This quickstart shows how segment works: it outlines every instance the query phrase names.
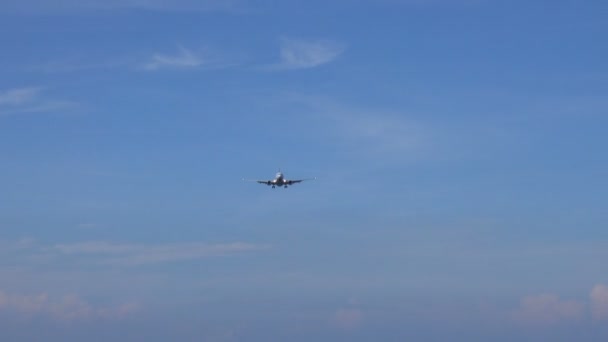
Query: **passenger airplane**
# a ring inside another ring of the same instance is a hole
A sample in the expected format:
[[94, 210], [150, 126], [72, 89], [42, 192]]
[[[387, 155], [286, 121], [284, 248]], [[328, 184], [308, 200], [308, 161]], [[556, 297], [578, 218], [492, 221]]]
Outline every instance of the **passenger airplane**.
[[299, 183], [306, 180], [313, 180], [317, 178], [313, 178], [307, 179], [291, 180], [285, 179], [283, 174], [281, 171], [277, 172], [274, 179], [270, 180], [256, 180], [254, 181], [261, 184], [265, 184], [274, 188], [277, 186], [286, 188], [290, 185], [294, 184]]

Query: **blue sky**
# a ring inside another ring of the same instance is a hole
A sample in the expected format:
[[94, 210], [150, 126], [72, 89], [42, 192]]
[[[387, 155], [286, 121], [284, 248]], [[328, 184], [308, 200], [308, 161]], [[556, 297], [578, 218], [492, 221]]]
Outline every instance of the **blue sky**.
[[[398, 0], [354, 1], [75, 1], [9, 0], [0, 2], [0, 179], [0, 340], [248, 341], [370, 341], [605, 340], [608, 336], [607, 154], [608, 90], [607, 3], [600, 1]], [[272, 177], [279, 167], [290, 178], [318, 177], [316, 181], [276, 190], [240, 179]]]

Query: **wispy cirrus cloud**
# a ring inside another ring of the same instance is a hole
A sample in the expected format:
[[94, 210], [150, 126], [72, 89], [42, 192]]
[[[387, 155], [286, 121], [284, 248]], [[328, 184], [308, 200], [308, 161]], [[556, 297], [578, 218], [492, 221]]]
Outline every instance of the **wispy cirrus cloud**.
[[41, 89], [40, 87], [25, 87], [23, 88], [18, 88], [10, 89], [0, 94], [0, 106], [19, 106], [33, 101], [36, 97], [40, 93]]
[[56, 100], [50, 99], [43, 95], [44, 87], [23, 87], [21, 88], [13, 88], [0, 93], [0, 115], [6, 114], [26, 113], [47, 112], [70, 109], [78, 105], [74, 102], [61, 100]]
[[79, 296], [71, 294], [60, 297], [51, 297], [47, 293], [33, 294], [20, 294], [8, 293], [0, 290], [0, 311], [8, 312], [33, 316], [38, 315], [47, 316], [57, 320], [66, 321], [103, 318], [108, 319], [117, 319], [125, 317], [133, 313], [138, 309], [138, 305], [134, 303], [126, 303], [118, 306], [106, 307], [100, 307], [93, 305]]
[[308, 69], [317, 67], [332, 62], [342, 54], [345, 50], [345, 45], [334, 41], [326, 40], [307, 40], [283, 39], [281, 44], [280, 53], [280, 62], [273, 64], [261, 68], [264, 70], [274, 71], [285, 70]]
[[0, 257], [11, 258], [20, 260], [22, 264], [35, 264], [42, 262], [49, 265], [56, 261], [69, 262], [71, 261], [78, 264], [116, 266], [123, 266], [127, 267], [151, 264], [191, 261], [215, 257], [221, 257], [261, 251], [270, 248], [270, 245], [240, 242], [220, 243], [213, 244], [200, 242], [169, 243], [159, 244], [118, 243], [103, 241], [87, 241], [74, 243], [47, 245], [42, 245], [31, 239], [23, 239], [16, 241], [0, 241]]
[[204, 258], [226, 256], [267, 249], [268, 245], [261, 245], [239, 242], [220, 244], [210, 244], [198, 242], [186, 243], [179, 243], [155, 245], [110, 243], [102, 241], [94, 241], [71, 244], [59, 244], [50, 248], [51, 251], [64, 255], [83, 256], [93, 256], [98, 258], [100, 263], [105, 264], [132, 266], [147, 264], [194, 260]]
[[53, 61], [46, 62], [39, 64], [26, 67], [25, 70], [29, 72], [56, 73], [64, 73], [79, 72], [95, 70], [108, 70], [128, 67], [134, 64], [133, 62], [126, 59], [119, 60], [97, 61], [87, 61], [81, 58], [77, 59], [72, 59]]
[[241, 0], [175, 0], [171, 1], [159, 0], [91, 0], [87, 1], [73, 0], [54, 1], [38, 0], [7, 0], [0, 3], [0, 13], [41, 14], [39, 13], [52, 14], [75, 13], [81, 12], [121, 10], [127, 9], [136, 10], [163, 11], [234, 11], [239, 9]]
[[176, 70], [216, 69], [234, 65], [234, 64], [224, 61], [207, 51], [195, 51], [179, 45], [177, 52], [173, 54], [166, 54], [156, 53], [146, 62], [141, 65], [141, 69], [148, 71], [155, 71], [165, 69]]
[[82, 57], [66, 58], [62, 60], [50, 61], [26, 67], [25, 70], [29, 72], [56, 73], [69, 73], [93, 71], [114, 70], [120, 71], [139, 70], [149, 71], [170, 70], [205, 70], [226, 68], [238, 65], [234, 58], [225, 56], [223, 53], [210, 49], [190, 49], [183, 46], [179, 45], [174, 53], [154, 53], [150, 56], [145, 58], [126, 55], [122, 56], [110, 56], [105, 60], [88, 60]]
[[186, 69], [197, 68], [204, 64], [204, 60], [199, 56], [190, 50], [180, 46], [177, 53], [172, 55], [160, 54], [154, 54], [149, 62], [148, 62], [143, 65], [143, 69], [152, 71], [165, 68], [174, 69]]
[[[303, 108], [308, 116], [315, 120], [321, 120], [323, 129], [323, 134], [335, 144], [342, 145], [358, 156], [365, 156], [384, 157], [388, 154], [394, 155], [398, 152], [401, 159], [407, 159], [416, 158], [421, 152], [429, 148], [434, 137], [434, 133], [429, 126], [413, 118], [407, 113], [383, 109], [362, 107], [343, 103], [324, 97], [300, 95], [285, 95], [280, 101], [284, 101], [292, 107], [295, 102], [298, 108]], [[395, 157], [390, 159], [396, 161]]]

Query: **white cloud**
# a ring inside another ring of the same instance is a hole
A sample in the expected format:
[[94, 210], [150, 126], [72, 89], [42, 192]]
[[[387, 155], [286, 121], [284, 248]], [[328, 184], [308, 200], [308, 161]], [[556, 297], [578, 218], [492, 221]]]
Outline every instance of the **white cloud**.
[[[414, 120], [406, 113], [370, 108], [364, 108], [346, 105], [321, 97], [294, 95], [296, 96], [285, 96], [291, 108], [295, 102], [298, 108], [303, 108], [308, 116], [321, 122], [319, 126], [326, 130], [327, 138], [331, 140], [334, 145], [345, 145], [355, 156], [379, 157], [383, 160], [394, 162], [400, 162], [416, 158], [431, 146], [432, 133], [428, 127], [422, 123]], [[386, 158], [388, 154], [392, 158]]]
[[10, 89], [4, 92], [0, 92], [0, 106], [17, 106], [25, 104], [30, 103], [37, 97], [40, 92], [41, 88], [39, 87], [26, 87], [24, 88], [18, 88]]
[[149, 61], [141, 65], [141, 69], [149, 71], [156, 71], [162, 69], [187, 70], [200, 69], [217, 69], [224, 68], [236, 65], [235, 63], [225, 61], [221, 58], [223, 57], [209, 51], [194, 51], [179, 45], [177, 53], [170, 55], [155, 53]]
[[155, 53], [147, 58], [124, 56], [114, 56], [105, 61], [87, 61], [86, 58], [66, 58], [62, 60], [48, 62], [30, 66], [24, 69], [30, 72], [58, 73], [83, 72], [97, 70], [134, 70], [156, 71], [165, 69], [170, 70], [178, 70], [219, 69], [233, 67], [239, 64], [234, 56], [225, 56], [221, 53], [210, 49], [198, 50], [193, 50], [179, 45], [174, 53]]
[[324, 40], [314, 41], [306, 41], [287, 39], [283, 39], [280, 51], [280, 63], [263, 68], [267, 70], [283, 70], [304, 69], [317, 67], [331, 62], [344, 52], [345, 48], [344, 45], [331, 41]]
[[64, 110], [77, 106], [75, 102], [48, 99], [43, 96], [41, 87], [26, 87], [22, 88], [18, 88], [10, 89], [0, 93], [0, 115], [5, 114], [27, 113], [48, 112]]
[[236, 4], [237, 0], [108, 0], [104, 1], [100, 0], [94, 0], [88, 2], [100, 8], [110, 9], [117, 8], [124, 8], [141, 9], [163, 11], [200, 11], [223, 10], [233, 9]]
[[608, 286], [601, 284], [595, 286], [592, 290], [590, 294], [591, 308], [591, 312], [593, 319], [598, 320], [608, 320]]
[[112, 243], [99, 241], [70, 244], [63, 244], [55, 245], [51, 250], [57, 253], [65, 255], [79, 255], [83, 256], [87, 255], [97, 257], [100, 263], [105, 264], [133, 266], [145, 264], [169, 262], [185, 261], [211, 257], [225, 256], [260, 250], [268, 248], [266, 245], [257, 245], [248, 243], [238, 242], [222, 244], [208, 244], [199, 242], [166, 244], [158, 245], [128, 244]]
[[333, 315], [331, 319], [331, 323], [338, 328], [345, 330], [352, 330], [358, 328], [362, 323], [364, 316], [363, 310], [358, 309], [351, 308], [347, 309], [340, 309], [336, 311]]
[[94, 70], [107, 70], [126, 67], [135, 63], [126, 59], [120, 60], [116, 59], [116, 60], [101, 62], [103, 61], [92, 62], [88, 62], [81, 59], [76, 59], [72, 58], [58, 61], [53, 61], [31, 66], [25, 68], [26, 71], [31, 72], [56, 73], [64, 73], [85, 71]]
[[239, 0], [89, 0], [85, 1], [79, 0], [65, 0], [59, 1], [37, 0], [5, 0], [0, 3], [0, 12], [11, 13], [70, 13], [88, 11], [131, 9], [149, 10], [158, 11], [235, 11], [238, 7]]
[[368, 151], [372, 153], [391, 152], [399, 151], [402, 152], [412, 152], [420, 147], [422, 140], [422, 126], [397, 115], [389, 114], [384, 115], [380, 113], [373, 115], [368, 115], [364, 113], [352, 113], [352, 115], [344, 116], [336, 116], [337, 123], [342, 135], [358, 146], [361, 151]]
[[93, 265], [129, 266], [173, 262], [188, 261], [213, 257], [218, 257], [235, 255], [268, 249], [270, 245], [239, 242], [210, 244], [201, 242], [172, 243], [162, 244], [115, 243], [103, 241], [90, 241], [66, 244], [57, 244], [49, 246], [41, 245], [30, 239], [24, 239], [17, 241], [0, 241], [0, 257], [20, 259], [27, 263], [35, 265], [41, 263], [48, 265], [59, 260], [63, 263], [72, 260], [77, 263]]
[[124, 317], [132, 313], [137, 310], [138, 306], [133, 303], [128, 303], [114, 307], [96, 307], [76, 295], [68, 295], [58, 298], [53, 298], [45, 293], [29, 295], [15, 294], [10, 294], [0, 290], [0, 311], [13, 312], [28, 315], [42, 315], [49, 316], [55, 319], [71, 321], [72, 320], [102, 318], [107, 318], [111, 319]]
[[583, 318], [585, 305], [583, 303], [573, 300], [561, 300], [558, 296], [551, 294], [543, 294], [535, 296], [528, 296], [522, 299], [519, 307], [514, 314], [514, 318], [521, 323], [525, 324], [546, 326], [560, 323], [566, 321], [575, 321]]
[[193, 52], [183, 47], [179, 47], [178, 53], [174, 55], [155, 54], [150, 62], [147, 63], [142, 67], [146, 70], [156, 70], [164, 68], [185, 69], [198, 68], [204, 64], [204, 60], [199, 56]]

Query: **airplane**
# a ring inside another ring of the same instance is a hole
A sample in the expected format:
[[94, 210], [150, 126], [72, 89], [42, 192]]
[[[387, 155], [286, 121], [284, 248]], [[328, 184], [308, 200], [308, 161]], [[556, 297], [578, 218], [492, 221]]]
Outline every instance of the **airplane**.
[[286, 188], [291, 185], [307, 180], [313, 180], [317, 179], [315, 178], [292, 180], [285, 179], [283, 173], [279, 170], [276, 174], [274, 179], [270, 180], [251, 180], [261, 184], [265, 184], [274, 188], [277, 186]]

